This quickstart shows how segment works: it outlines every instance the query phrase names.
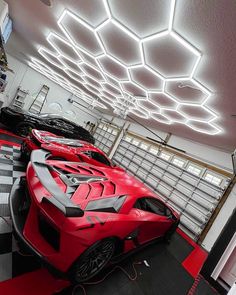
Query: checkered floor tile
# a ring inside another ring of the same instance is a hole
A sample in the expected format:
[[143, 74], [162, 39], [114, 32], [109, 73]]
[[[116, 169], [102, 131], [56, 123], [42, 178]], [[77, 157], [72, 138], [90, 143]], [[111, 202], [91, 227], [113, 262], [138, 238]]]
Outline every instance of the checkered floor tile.
[[38, 261], [33, 257], [27, 254], [22, 252], [18, 247], [13, 237], [12, 232], [12, 228], [10, 216], [8, 202], [9, 195], [13, 184], [16, 178], [25, 175], [26, 164], [20, 161], [20, 147], [15, 145], [15, 141], [12, 139], [12, 145], [3, 143], [2, 145], [0, 140], [0, 282], [33, 270], [40, 267]]
[[3, 144], [0, 148], [0, 216], [9, 216], [8, 199], [11, 188], [16, 178], [20, 176], [25, 175], [25, 163], [21, 162], [20, 159], [20, 147]]

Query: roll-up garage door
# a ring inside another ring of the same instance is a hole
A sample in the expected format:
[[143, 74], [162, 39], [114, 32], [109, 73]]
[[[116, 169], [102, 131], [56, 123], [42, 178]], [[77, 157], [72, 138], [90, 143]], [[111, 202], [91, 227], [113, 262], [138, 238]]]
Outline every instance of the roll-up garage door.
[[95, 141], [96, 139], [95, 145], [106, 153], [108, 153], [110, 150], [114, 142], [119, 131], [119, 127], [116, 126], [112, 124], [110, 124], [106, 122], [101, 121], [98, 125], [95, 131], [94, 135]]
[[187, 158], [177, 155], [173, 152], [167, 151], [140, 139], [128, 134], [121, 141], [113, 157], [113, 161], [122, 166], [129, 172], [137, 177], [153, 190], [167, 203], [180, 213], [180, 228], [196, 241], [205, 227], [228, 185], [230, 179], [224, 175], [207, 168], [206, 165], [200, 165], [198, 161], [192, 161]]

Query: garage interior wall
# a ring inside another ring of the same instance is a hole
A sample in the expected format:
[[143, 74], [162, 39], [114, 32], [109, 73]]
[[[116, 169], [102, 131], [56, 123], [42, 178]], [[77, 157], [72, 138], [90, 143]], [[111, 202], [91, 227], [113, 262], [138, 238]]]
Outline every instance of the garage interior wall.
[[[3, 106], [9, 105], [14, 97], [19, 86], [24, 90], [27, 90], [29, 93], [26, 98], [24, 108], [27, 109], [32, 101], [38, 93], [44, 84], [50, 87], [47, 98], [42, 110], [42, 113], [47, 112], [56, 113], [50, 108], [50, 104], [55, 103], [59, 103], [64, 111], [72, 111], [76, 114], [75, 119], [76, 123], [84, 127], [85, 126], [85, 122], [89, 121], [96, 124], [97, 118], [101, 118], [101, 114], [97, 111], [92, 111], [88, 109], [88, 105], [81, 100], [81, 104], [85, 106], [85, 108], [70, 103], [66, 100], [71, 97], [71, 93], [64, 89], [60, 86], [47, 78], [41, 74], [20, 61], [12, 56], [8, 54], [8, 60], [9, 66], [15, 73], [8, 72], [8, 83], [5, 92], [1, 96], [1, 100], [5, 102]], [[68, 116], [66, 113], [62, 112], [62, 115]], [[70, 119], [74, 119], [69, 116], [67, 117]]]

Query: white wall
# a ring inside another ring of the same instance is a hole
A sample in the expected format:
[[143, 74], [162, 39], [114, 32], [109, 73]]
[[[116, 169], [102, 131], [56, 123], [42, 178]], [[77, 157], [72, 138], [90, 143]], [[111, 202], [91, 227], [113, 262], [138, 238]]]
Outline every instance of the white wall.
[[63, 111], [60, 115], [65, 115], [65, 111], [70, 110], [76, 113], [76, 117], [75, 122], [82, 126], [85, 126], [85, 122], [89, 121], [95, 123], [101, 116], [100, 112], [92, 111], [88, 110], [88, 105], [80, 99], [80, 103], [86, 107], [84, 108], [70, 103], [66, 100], [72, 95], [68, 91], [64, 89], [60, 86], [38, 72], [18, 60], [12, 56], [8, 55], [8, 60], [9, 66], [14, 72], [14, 74], [9, 72], [7, 74], [7, 79], [8, 83], [2, 99], [4, 99], [4, 106], [9, 105], [15, 95], [18, 86], [21, 86], [23, 90], [28, 90], [29, 94], [26, 99], [26, 103], [24, 108], [27, 109], [34, 98], [40, 90], [45, 83], [50, 89], [47, 96], [47, 100], [43, 108], [42, 112], [54, 112], [53, 110], [48, 108], [49, 104], [56, 102], [61, 104]]
[[229, 171], [232, 172], [233, 166], [232, 168], [232, 163], [231, 154], [206, 145], [202, 144], [189, 140], [172, 135], [168, 143], [169, 144], [185, 151], [188, 155], [200, 160], [201, 160], [210, 164]]

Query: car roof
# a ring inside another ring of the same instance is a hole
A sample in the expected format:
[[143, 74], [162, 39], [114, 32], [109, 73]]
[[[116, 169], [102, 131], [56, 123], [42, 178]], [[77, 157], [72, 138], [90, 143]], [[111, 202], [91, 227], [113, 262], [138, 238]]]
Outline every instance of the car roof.
[[[48, 113], [41, 113], [37, 114], [30, 112], [30, 111], [19, 108], [19, 107], [12, 106], [10, 107], [5, 107], [19, 113], [26, 114], [27, 114], [33, 117], [41, 118], [45, 118], [60, 119], [64, 120], [71, 123], [72, 124], [76, 125], [76, 123], [63, 116], [58, 115], [60, 114]], [[80, 126], [78, 125], [78, 127], [82, 127]]]

